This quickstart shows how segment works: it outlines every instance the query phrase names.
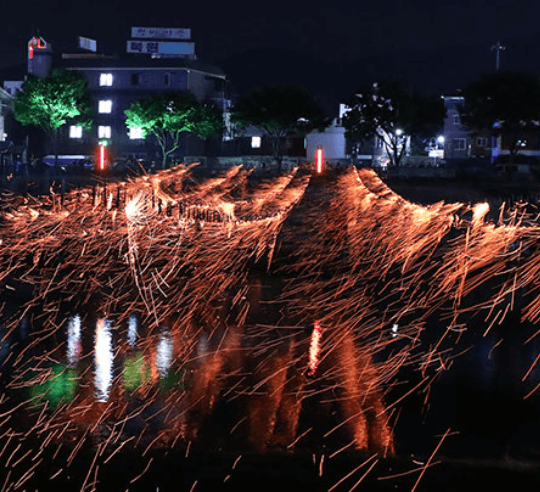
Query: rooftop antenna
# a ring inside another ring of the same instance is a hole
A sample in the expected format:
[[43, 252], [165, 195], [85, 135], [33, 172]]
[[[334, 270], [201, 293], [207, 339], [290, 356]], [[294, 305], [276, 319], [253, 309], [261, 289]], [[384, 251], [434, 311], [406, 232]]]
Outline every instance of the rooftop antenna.
[[496, 44], [491, 47], [492, 52], [494, 49], [496, 52], [496, 72], [499, 72], [500, 66], [500, 51], [505, 51], [506, 47], [502, 45], [498, 40]]

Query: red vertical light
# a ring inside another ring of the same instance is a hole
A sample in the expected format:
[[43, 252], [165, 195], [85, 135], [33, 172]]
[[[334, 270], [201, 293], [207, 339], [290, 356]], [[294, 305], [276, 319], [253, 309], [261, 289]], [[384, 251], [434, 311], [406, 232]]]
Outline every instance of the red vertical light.
[[324, 155], [322, 147], [318, 147], [316, 151], [316, 158], [315, 156], [316, 164], [316, 173], [320, 175], [323, 171], [324, 167]]
[[104, 145], [100, 145], [99, 165], [99, 169], [102, 170], [104, 170], [106, 166], [106, 162], [105, 147]]

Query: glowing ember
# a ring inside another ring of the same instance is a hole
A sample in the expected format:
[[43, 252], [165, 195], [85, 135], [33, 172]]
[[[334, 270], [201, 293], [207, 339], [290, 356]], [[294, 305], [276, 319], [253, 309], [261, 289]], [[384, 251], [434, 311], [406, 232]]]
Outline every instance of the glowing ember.
[[320, 325], [319, 321], [315, 321], [314, 326], [311, 337], [309, 352], [309, 362], [308, 366], [309, 368], [308, 375], [313, 376], [315, 373], [319, 364], [319, 360], [321, 348], [322, 329]]

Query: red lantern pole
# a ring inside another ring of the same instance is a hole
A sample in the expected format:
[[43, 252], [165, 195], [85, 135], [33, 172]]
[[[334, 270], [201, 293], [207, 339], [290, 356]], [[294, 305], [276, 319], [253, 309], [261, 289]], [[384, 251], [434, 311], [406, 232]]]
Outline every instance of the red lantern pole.
[[316, 173], [321, 175], [324, 170], [324, 154], [323, 149], [322, 147], [318, 147], [316, 151], [315, 157]]

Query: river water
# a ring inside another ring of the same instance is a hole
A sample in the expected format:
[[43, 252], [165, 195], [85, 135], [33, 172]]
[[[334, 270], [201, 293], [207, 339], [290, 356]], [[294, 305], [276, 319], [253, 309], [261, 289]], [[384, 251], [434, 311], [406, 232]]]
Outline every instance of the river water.
[[[311, 277], [302, 278], [291, 265], [298, 263], [285, 244], [281, 249], [280, 269], [273, 272], [259, 266], [246, 277], [237, 274], [242, 286], [227, 288], [228, 298], [206, 304], [204, 296], [198, 298], [197, 313], [157, 313], [158, 307], [167, 312], [167, 303], [155, 303], [146, 310], [109, 310], [118, 303], [92, 296], [84, 310], [78, 297], [76, 311], [56, 299], [33, 299], [31, 285], [24, 293], [4, 293], [0, 329], [1, 406], [0, 428], [1, 462], [10, 474], [5, 481], [7, 491], [28, 478], [30, 486], [51, 480], [63, 489], [80, 490], [106, 484], [120, 467], [124, 472], [115, 489], [159, 486], [183, 473], [182, 490], [192, 490], [207, 473], [223, 485], [243, 460], [268, 471], [279, 464], [282, 483], [309, 469], [310, 481], [329, 489], [355, 469], [356, 481], [376, 465], [374, 477], [415, 470], [405, 490], [411, 490], [423, 466], [428, 467], [433, 452], [442, 461], [467, 460], [502, 471], [509, 463], [539, 472], [540, 407], [538, 358], [540, 343], [535, 324], [521, 322], [519, 293], [503, 323], [489, 325], [479, 311], [467, 311], [467, 303], [479, 306], [478, 299], [464, 300], [460, 324], [449, 324], [439, 310], [429, 315], [417, 311], [398, 321], [390, 315], [393, 300], [378, 294], [385, 285], [373, 285], [372, 308], [353, 323], [324, 315], [325, 291], [342, 272], [321, 255], [320, 286], [310, 287]], [[307, 261], [340, 240], [335, 227], [328, 227], [328, 238], [306, 241], [305, 231], [334, 219], [330, 213], [317, 223], [305, 206], [292, 219], [290, 246], [300, 237], [309, 253]], [[345, 272], [351, 251], [334, 255]], [[345, 293], [357, 303], [356, 292], [362, 285], [360, 281]], [[363, 312], [364, 305], [346, 305], [347, 313]], [[202, 467], [188, 473], [193, 455]], [[333, 311], [339, 312], [341, 299], [334, 297]], [[310, 306], [303, 296], [310, 300], [319, 299], [317, 306]], [[319, 205], [311, 213], [317, 216], [325, 208]], [[298, 295], [297, 276], [304, 285]], [[147, 471], [148, 481], [138, 481]], [[389, 490], [397, 483], [388, 479]], [[422, 314], [422, 325], [414, 322]]]

